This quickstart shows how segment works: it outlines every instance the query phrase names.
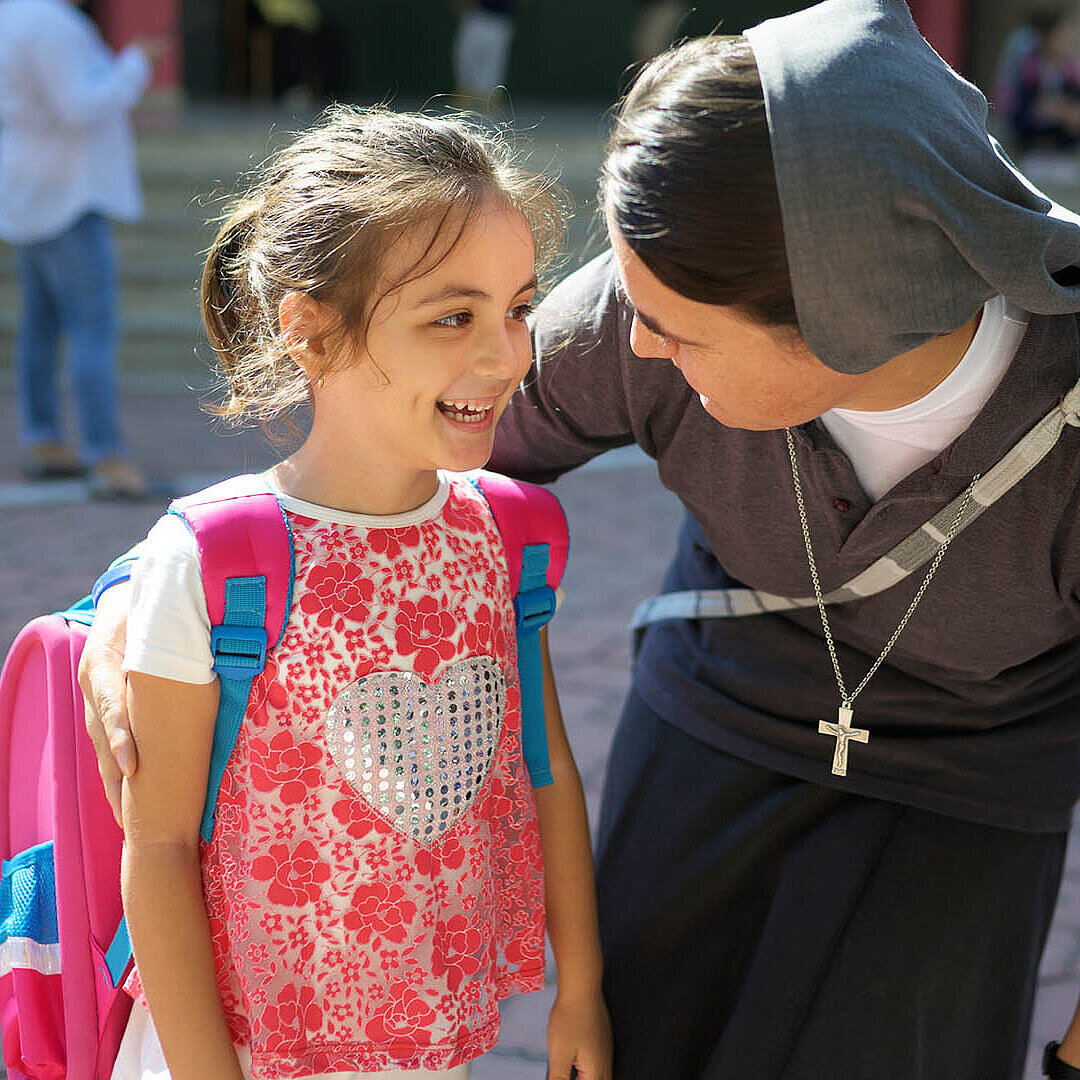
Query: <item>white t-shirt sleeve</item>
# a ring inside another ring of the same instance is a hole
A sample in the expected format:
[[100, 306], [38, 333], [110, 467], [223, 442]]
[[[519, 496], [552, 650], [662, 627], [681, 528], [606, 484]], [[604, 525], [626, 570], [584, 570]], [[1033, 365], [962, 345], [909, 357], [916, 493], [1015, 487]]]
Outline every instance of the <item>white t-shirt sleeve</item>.
[[171, 514], [159, 519], [139, 548], [139, 558], [132, 570], [132, 604], [129, 615], [124, 669], [193, 684], [205, 684], [214, 681], [213, 661], [210, 650], [210, 628], [195, 538], [181, 518]]

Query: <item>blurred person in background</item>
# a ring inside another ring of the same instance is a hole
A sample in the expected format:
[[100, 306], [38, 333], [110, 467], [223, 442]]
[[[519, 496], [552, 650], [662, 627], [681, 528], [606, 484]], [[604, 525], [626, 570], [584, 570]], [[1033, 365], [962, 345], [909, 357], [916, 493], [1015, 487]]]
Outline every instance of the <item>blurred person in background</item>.
[[259, 96], [276, 98], [289, 107], [305, 110], [313, 109], [339, 91], [339, 60], [333, 24], [314, 0], [250, 0], [249, 19], [252, 31], [253, 68], [255, 56], [259, 58], [258, 71], [253, 71], [253, 90]]
[[631, 37], [632, 55], [637, 62], [644, 63], [670, 46], [678, 33], [679, 27], [689, 10], [688, 5], [680, 0], [638, 0], [636, 17]]
[[[148, 492], [144, 473], [127, 457], [120, 429], [115, 364], [118, 331], [116, 263], [109, 220], [134, 221], [142, 215], [142, 202], [129, 115], [151, 80], [153, 64], [169, 45], [164, 39], [133, 42], [116, 55], [107, 47], [93, 21], [71, 0], [0, 0], [0, 238], [13, 245], [22, 306], [14, 356], [20, 441], [25, 451], [24, 470], [30, 478], [45, 479], [89, 472], [92, 490], [99, 497], [140, 498]], [[77, 452], [64, 443], [56, 381], [61, 341], [65, 340], [79, 439]]]
[[490, 110], [498, 104], [497, 93], [505, 90], [516, 0], [454, 0], [453, 7], [460, 17], [452, 48], [452, 61], [456, 92], [463, 104]]
[[995, 85], [995, 107], [1008, 124], [1018, 152], [1022, 169], [1037, 182], [1074, 183], [1080, 179], [1080, 166], [1075, 155], [1080, 139], [1080, 60], [1076, 53], [1076, 13], [1070, 9], [1052, 8], [1034, 12], [1024, 26], [1013, 32], [1006, 41]]

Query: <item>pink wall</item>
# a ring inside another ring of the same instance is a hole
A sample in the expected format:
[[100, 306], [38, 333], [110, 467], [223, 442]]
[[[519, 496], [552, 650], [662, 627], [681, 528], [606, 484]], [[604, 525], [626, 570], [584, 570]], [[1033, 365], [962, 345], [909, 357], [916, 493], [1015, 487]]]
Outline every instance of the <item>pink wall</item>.
[[116, 49], [136, 38], [153, 38], [168, 34], [172, 39], [172, 47], [156, 65], [153, 87], [157, 89], [179, 89], [181, 84], [181, 23], [180, 0], [98, 0], [94, 11], [105, 38]]
[[966, 53], [967, 40], [968, 0], [908, 0], [913, 16], [923, 34], [939, 54], [952, 66], [961, 73], [965, 73], [968, 59]]

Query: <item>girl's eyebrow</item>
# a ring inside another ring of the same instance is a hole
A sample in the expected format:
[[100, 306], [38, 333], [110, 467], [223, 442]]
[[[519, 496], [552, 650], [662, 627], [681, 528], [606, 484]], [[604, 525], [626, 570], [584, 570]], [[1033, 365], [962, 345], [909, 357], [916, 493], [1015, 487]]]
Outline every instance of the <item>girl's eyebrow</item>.
[[[491, 296], [483, 290], [462, 284], [451, 283], [436, 292], [417, 301], [415, 307], [420, 307], [442, 303], [451, 298], [470, 298], [484, 300], [492, 300]], [[514, 295], [516, 296], [536, 288], [538, 283], [535, 274], [517, 290]]]

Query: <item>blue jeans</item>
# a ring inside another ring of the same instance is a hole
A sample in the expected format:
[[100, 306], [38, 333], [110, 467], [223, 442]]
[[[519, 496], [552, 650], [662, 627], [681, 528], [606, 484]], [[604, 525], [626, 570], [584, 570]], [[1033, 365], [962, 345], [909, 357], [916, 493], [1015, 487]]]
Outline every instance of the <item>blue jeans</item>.
[[117, 275], [110, 225], [99, 213], [88, 213], [54, 239], [15, 247], [15, 264], [24, 303], [15, 345], [15, 358], [21, 443], [29, 448], [42, 443], [62, 441], [56, 379], [61, 340], [66, 339], [70, 382], [78, 422], [80, 456], [87, 465], [123, 450], [119, 427], [115, 371]]

